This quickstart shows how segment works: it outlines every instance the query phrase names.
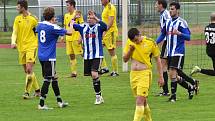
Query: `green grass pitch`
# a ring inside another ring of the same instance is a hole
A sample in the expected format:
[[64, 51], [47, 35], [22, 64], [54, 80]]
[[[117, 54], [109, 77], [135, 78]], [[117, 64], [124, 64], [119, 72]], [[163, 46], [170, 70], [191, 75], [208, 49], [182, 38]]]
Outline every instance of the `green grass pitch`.
[[[103, 105], [94, 105], [94, 92], [92, 87], [91, 78], [83, 76], [83, 62], [80, 56], [78, 60], [78, 78], [76, 79], [66, 78], [69, 74], [69, 61], [64, 48], [57, 48], [57, 73], [59, 77], [59, 83], [61, 91], [61, 95], [65, 101], [69, 102], [70, 106], [63, 109], [58, 108], [55, 99], [51, 86], [50, 86], [46, 104], [51, 107], [54, 107], [54, 110], [42, 111], [37, 109], [39, 98], [34, 98], [30, 100], [24, 100], [21, 98], [24, 89], [25, 77], [22, 67], [18, 65], [17, 51], [10, 49], [0, 49], [0, 101], [0, 121], [132, 121], [135, 108], [135, 100], [131, 92], [129, 82], [129, 73], [125, 73], [121, 72], [121, 46], [117, 50], [119, 60], [120, 76], [118, 77], [112, 78], [105, 75], [101, 77], [102, 90], [105, 102]], [[194, 77], [200, 80], [200, 95], [194, 96], [193, 100], [188, 100], [187, 92], [179, 86], [177, 91], [178, 101], [175, 103], [167, 103], [167, 97], [156, 97], [154, 96], [159, 90], [156, 79], [157, 75], [156, 70], [152, 69], [154, 73], [153, 78], [153, 84], [152, 84], [148, 101], [151, 108], [153, 121], [215, 121], [215, 102], [214, 104], [215, 96], [215, 78], [199, 74]], [[34, 69], [41, 86], [42, 82], [41, 70], [38, 60], [34, 68]], [[187, 53], [191, 53], [192, 48], [190, 46]], [[188, 56], [186, 60], [190, 60], [192, 56]], [[195, 64], [195, 59], [193, 63]]]

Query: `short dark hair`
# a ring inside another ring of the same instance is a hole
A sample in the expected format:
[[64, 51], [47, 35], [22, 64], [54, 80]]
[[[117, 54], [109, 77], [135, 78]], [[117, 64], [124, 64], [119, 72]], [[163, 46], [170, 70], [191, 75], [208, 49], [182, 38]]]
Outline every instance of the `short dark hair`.
[[140, 31], [136, 28], [131, 28], [128, 32], [128, 38], [131, 40], [133, 40], [135, 37], [136, 36], [140, 34]]
[[68, 3], [75, 8], [76, 7], [76, 3], [75, 0], [66, 0], [66, 3]]
[[211, 17], [210, 15], [211, 21], [215, 21], [215, 13], [211, 13]]
[[22, 7], [25, 8], [26, 11], [28, 8], [28, 4], [27, 0], [18, 0], [17, 2], [17, 6], [18, 4]]
[[165, 0], [157, 0], [158, 4], [161, 4], [163, 8], [165, 8], [166, 10], [167, 6], [167, 1]]
[[180, 9], [180, 4], [177, 2], [172, 2], [172, 4], [171, 2], [169, 6], [175, 6], [175, 7], [177, 10]]
[[49, 7], [45, 8], [45, 9], [43, 13], [43, 16], [46, 21], [50, 21], [55, 15], [55, 11], [53, 7]]

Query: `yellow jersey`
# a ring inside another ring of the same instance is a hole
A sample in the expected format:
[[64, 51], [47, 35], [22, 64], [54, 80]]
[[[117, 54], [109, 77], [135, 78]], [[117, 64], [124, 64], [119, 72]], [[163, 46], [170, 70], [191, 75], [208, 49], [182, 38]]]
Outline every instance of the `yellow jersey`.
[[129, 51], [130, 45], [133, 45], [135, 48], [132, 55], [131, 54], [131, 58], [142, 63], [146, 64], [150, 70], [152, 67], [151, 58], [154, 57], [158, 57], [160, 55], [160, 51], [158, 45], [150, 38], [148, 38], [144, 36], [144, 37], [141, 42], [142, 43], [136, 44], [129, 39], [127, 41], [126, 45], [124, 49], [124, 53], [127, 53]]
[[[64, 23], [65, 29], [69, 29], [69, 24], [72, 18], [74, 18], [76, 11], [76, 9], [72, 14], [70, 13], [66, 13], [64, 16]], [[78, 40], [82, 37], [81, 36], [79, 32], [74, 30], [74, 31], [71, 36], [66, 35], [66, 41], [71, 41]], [[75, 18], [75, 22], [78, 24], [80, 24], [84, 23], [84, 20], [82, 14], [81, 17], [76, 19]]]
[[109, 21], [108, 20], [109, 17], [114, 17], [113, 25], [111, 26], [107, 32], [111, 32], [115, 31], [118, 32], [118, 30], [116, 20], [116, 7], [112, 4], [109, 2], [104, 8], [103, 12], [102, 13], [102, 21], [107, 24], [108, 24]]
[[15, 41], [16, 42], [18, 51], [22, 52], [27, 50], [30, 49], [36, 49], [38, 46], [38, 39], [35, 32], [36, 27], [38, 23], [38, 21], [37, 17], [34, 16], [29, 13], [29, 15], [27, 16], [23, 16], [23, 14], [17, 15], [14, 21], [13, 30], [13, 35], [14, 33], [16, 37], [11, 41]]

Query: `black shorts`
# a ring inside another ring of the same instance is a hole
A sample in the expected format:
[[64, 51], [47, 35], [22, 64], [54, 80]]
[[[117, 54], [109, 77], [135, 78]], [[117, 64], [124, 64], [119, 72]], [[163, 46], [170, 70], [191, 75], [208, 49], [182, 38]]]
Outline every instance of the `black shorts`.
[[55, 77], [56, 71], [55, 70], [55, 66], [56, 62], [54, 61], [40, 61], [40, 62], [42, 69], [42, 74], [45, 79], [49, 79]]
[[166, 48], [167, 42], [168, 41], [164, 40], [162, 46], [161, 55], [160, 53], [160, 58], [165, 59], [167, 59], [167, 49]]
[[168, 69], [171, 68], [179, 69], [183, 69], [184, 61], [184, 56], [174, 56], [166, 58], [168, 59]]
[[84, 61], [84, 76], [91, 76], [91, 71], [93, 71], [98, 72], [98, 71], [100, 67], [100, 65], [102, 61], [102, 59], [98, 58], [95, 59], [85, 60]]

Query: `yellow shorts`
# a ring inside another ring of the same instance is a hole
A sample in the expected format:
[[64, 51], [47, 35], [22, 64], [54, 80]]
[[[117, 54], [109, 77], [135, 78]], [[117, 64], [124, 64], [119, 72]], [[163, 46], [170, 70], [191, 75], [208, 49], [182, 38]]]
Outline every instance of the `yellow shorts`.
[[83, 52], [82, 45], [77, 43], [79, 42], [77, 41], [66, 41], [66, 54], [68, 55], [73, 54], [78, 55], [83, 54]]
[[152, 71], [150, 70], [144, 70], [142, 71], [131, 71], [130, 74], [130, 83], [132, 91], [135, 97], [136, 96], [142, 96], [147, 97], [149, 92], [150, 84], [151, 86], [152, 75]]
[[19, 63], [23, 65], [24, 64], [32, 62], [35, 63], [36, 58], [37, 54], [37, 49], [29, 49], [29, 50], [21, 52], [19, 52]]
[[111, 32], [108, 32], [104, 35], [103, 40], [103, 44], [107, 49], [111, 49], [116, 48], [116, 43], [118, 36], [118, 32], [113, 32], [115, 31]]

